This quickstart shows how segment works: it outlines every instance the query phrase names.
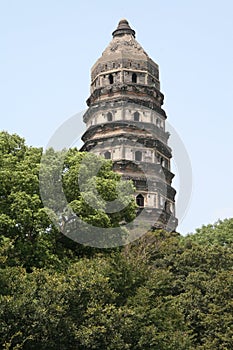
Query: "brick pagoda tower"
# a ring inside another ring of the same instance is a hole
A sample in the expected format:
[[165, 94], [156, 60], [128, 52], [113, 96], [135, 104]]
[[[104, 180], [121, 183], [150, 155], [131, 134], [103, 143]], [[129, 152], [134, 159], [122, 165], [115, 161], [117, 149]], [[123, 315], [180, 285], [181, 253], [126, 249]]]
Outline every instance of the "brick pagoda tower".
[[170, 230], [175, 230], [177, 226], [177, 220], [175, 216], [175, 190], [171, 185], [174, 174], [170, 171], [171, 150], [168, 144], [169, 133], [165, 129], [166, 114], [162, 107], [164, 97], [160, 90], [159, 67], [147, 54], [135, 38], [135, 31], [129, 26], [128, 21], [124, 19], [119, 22], [117, 29], [112, 33], [113, 39], [100, 57], [91, 69], [91, 94], [87, 101], [88, 109], [84, 116], [87, 129], [82, 138], [84, 142], [81, 150], [95, 153], [113, 161], [113, 170], [121, 174], [123, 178], [132, 180], [136, 188], [135, 198], [139, 212], [143, 210], [143, 220], [149, 221], [154, 228], [164, 228]]

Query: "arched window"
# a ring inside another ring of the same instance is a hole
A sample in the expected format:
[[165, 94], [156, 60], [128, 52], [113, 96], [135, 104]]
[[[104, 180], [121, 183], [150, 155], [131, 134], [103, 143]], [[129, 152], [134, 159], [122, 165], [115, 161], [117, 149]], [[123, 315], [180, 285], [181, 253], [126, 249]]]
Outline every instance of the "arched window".
[[165, 201], [165, 203], [164, 208], [167, 213], [171, 213], [170, 207], [170, 203], [167, 201]]
[[104, 154], [105, 159], [111, 159], [111, 153], [108, 151], [107, 150]]
[[165, 165], [165, 161], [163, 157], [161, 157], [160, 159], [160, 163], [163, 167]]
[[132, 75], [132, 81], [133, 83], [137, 83], [137, 75], [138, 74], [134, 73]]
[[109, 112], [107, 114], [107, 120], [108, 122], [112, 121], [113, 117], [112, 119], [112, 114], [113, 113]]
[[113, 79], [114, 81], [113, 76], [112, 74], [111, 74], [109, 74], [109, 83], [112, 84], [113, 84]]
[[136, 196], [136, 204], [140, 207], [144, 207], [144, 197], [140, 194]]
[[134, 116], [134, 121], [139, 121], [139, 116], [140, 116], [139, 112], [135, 112], [133, 116]]
[[141, 161], [142, 159], [142, 152], [140, 151], [136, 151], [135, 154], [135, 160], [137, 161]]
[[162, 128], [163, 128], [162, 123], [162, 121], [158, 118], [157, 117], [156, 122], [157, 127]]

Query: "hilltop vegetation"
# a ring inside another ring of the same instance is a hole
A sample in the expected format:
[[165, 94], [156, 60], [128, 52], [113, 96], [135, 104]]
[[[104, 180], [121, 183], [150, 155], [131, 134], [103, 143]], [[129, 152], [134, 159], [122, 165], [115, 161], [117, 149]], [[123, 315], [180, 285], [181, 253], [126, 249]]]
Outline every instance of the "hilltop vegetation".
[[[140, 350], [189, 350], [233, 349], [233, 219], [229, 219], [197, 229], [195, 233], [184, 237], [178, 234], [161, 231], [149, 232], [138, 240], [121, 248], [101, 249], [84, 246], [69, 239], [62, 234], [43, 206], [39, 189], [39, 170], [42, 153], [42, 149], [25, 146], [24, 140], [18, 136], [2, 132], [0, 136], [0, 289], [0, 348], [6, 350], [14, 349], [33, 350], [77, 349], [82, 350], [115, 350], [119, 349]], [[62, 179], [67, 200], [75, 212], [88, 222], [98, 227], [104, 222], [105, 227], [116, 227], [118, 222], [133, 220], [135, 213], [135, 207], [132, 200], [120, 214], [106, 214], [104, 210], [96, 210], [86, 205], [81, 196], [77, 178], [83, 157], [76, 149], [67, 151]], [[111, 200], [117, 199], [116, 185], [121, 178], [111, 170], [110, 161], [101, 160], [101, 170], [98, 174], [98, 190], [102, 197]], [[52, 150], [48, 151], [48, 171], [43, 179], [50, 185], [48, 173], [59, 180], [57, 163], [62, 154], [58, 155]], [[56, 197], [50, 199], [55, 207], [58, 201]], [[130, 193], [132, 186], [129, 182], [126, 193]], [[99, 207], [103, 209], [104, 205], [100, 198]], [[90, 158], [90, 162], [96, 162], [95, 158]], [[86, 195], [92, 196], [91, 189]], [[123, 196], [120, 201], [126, 201]]]

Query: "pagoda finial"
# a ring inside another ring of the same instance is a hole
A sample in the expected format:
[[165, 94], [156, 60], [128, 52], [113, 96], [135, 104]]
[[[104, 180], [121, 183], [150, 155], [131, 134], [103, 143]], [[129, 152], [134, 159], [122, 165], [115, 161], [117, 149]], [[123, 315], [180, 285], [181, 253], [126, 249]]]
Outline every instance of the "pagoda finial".
[[118, 24], [118, 26], [116, 30], [112, 32], [113, 37], [125, 35], [123, 34], [130, 34], [134, 36], [135, 38], [135, 31], [132, 29], [131, 28], [127, 20], [125, 19], [121, 19]]

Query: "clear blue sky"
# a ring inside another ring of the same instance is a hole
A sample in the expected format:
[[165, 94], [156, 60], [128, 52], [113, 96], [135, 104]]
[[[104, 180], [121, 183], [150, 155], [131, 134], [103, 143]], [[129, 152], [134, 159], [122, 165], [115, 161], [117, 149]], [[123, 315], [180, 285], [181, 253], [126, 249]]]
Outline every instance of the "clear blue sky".
[[136, 31], [137, 39], [151, 57], [160, 65], [161, 90], [165, 95], [165, 108], [169, 121], [183, 140], [192, 163], [194, 183], [192, 199], [187, 213], [179, 227], [180, 232], [187, 233], [204, 224], [211, 223], [223, 218], [233, 216], [233, 136], [233, 2], [229, 0], [216, 1], [204, 0], [189, 1], [181, 0], [118, 1], [36, 0], [32, 1], [0, 0], [0, 102], [1, 129], [17, 133], [25, 138], [29, 145], [45, 146], [57, 127], [74, 114], [86, 108], [85, 102], [89, 94], [90, 69], [111, 39], [111, 34], [120, 19], [125, 17]]

